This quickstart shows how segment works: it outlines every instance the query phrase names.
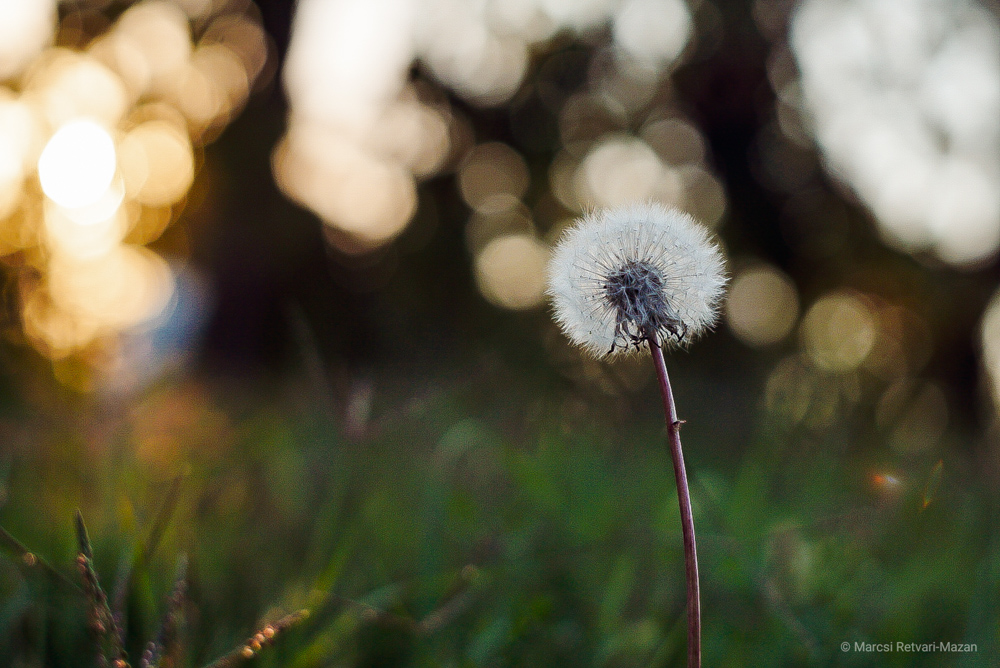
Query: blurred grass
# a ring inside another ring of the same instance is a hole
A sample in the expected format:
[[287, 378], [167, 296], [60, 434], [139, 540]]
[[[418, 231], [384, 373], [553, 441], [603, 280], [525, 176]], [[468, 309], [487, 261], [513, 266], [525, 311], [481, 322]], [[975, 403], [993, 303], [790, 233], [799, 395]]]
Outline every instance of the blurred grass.
[[[96, 568], [106, 583], [129, 561], [136, 566], [127, 601], [127, 650], [134, 659], [160, 626], [179, 553], [190, 554], [185, 665], [202, 666], [230, 652], [265, 623], [304, 607], [313, 614], [253, 659], [254, 666], [675, 666], [684, 664], [684, 578], [676, 495], [655, 398], [639, 393], [610, 395], [487, 357], [469, 372], [405, 379], [394, 369], [368, 376], [372, 407], [348, 430], [342, 412], [315, 405], [307, 388], [292, 382], [268, 402], [192, 381], [162, 385], [129, 412], [86, 403], [24, 433], [8, 472], [0, 526], [75, 583], [72, 511], [79, 506], [88, 519]], [[713, 383], [691, 381], [692, 360], [679, 358], [677, 378], [701, 557], [706, 665], [992, 666], [997, 658], [999, 557], [995, 492], [956, 449], [893, 460], [889, 450], [855, 443], [870, 430], [864, 409], [816, 428], [761, 405], [754, 412], [745, 442], [739, 432], [720, 442], [732, 406], [722, 401], [711, 424]], [[27, 563], [10, 542], [0, 563], [0, 657], [10, 666], [93, 666], [93, 643], [85, 629], [86, 603], [75, 588]], [[844, 642], [976, 642], [975, 654], [844, 653]], [[184, 473], [175, 508], [158, 541], [151, 540], [178, 473]], [[890, 487], [872, 486], [873, 463], [891, 464], [901, 483]]]

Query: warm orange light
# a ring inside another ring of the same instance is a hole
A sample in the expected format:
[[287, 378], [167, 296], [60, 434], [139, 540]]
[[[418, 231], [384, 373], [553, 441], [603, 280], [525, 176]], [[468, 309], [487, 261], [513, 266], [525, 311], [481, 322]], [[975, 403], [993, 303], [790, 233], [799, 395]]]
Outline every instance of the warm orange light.
[[38, 173], [42, 188], [46, 195], [61, 206], [75, 208], [93, 204], [100, 199], [111, 184], [116, 168], [116, 156], [113, 139], [105, 128], [90, 119], [81, 119], [65, 124], [52, 137], [43, 150], [38, 163]]
[[120, 210], [121, 190], [117, 190], [117, 201], [115, 201], [115, 189], [110, 189], [105, 201], [101, 201], [84, 209], [84, 213], [92, 217], [79, 218], [81, 210], [66, 209], [50, 201], [45, 206], [45, 230], [48, 249], [53, 252], [79, 258], [100, 256], [112, 250], [124, 237], [127, 226], [124, 211]]
[[32, 69], [27, 81], [27, 90], [51, 126], [57, 127], [80, 118], [90, 118], [106, 127], [114, 127], [119, 123], [133, 100], [129, 95], [120, 76], [94, 58], [64, 49], [60, 48], [46, 51]]
[[53, 263], [48, 283], [49, 292], [55, 305], [84, 322], [94, 323], [99, 330], [114, 332], [135, 326], [157, 316], [166, 307], [173, 289], [173, 277], [164, 259], [143, 248], [118, 246], [106, 254], [85, 259], [63, 258]]
[[150, 206], [168, 206], [182, 199], [192, 184], [194, 176], [194, 157], [190, 139], [169, 122], [154, 120], [141, 123], [126, 134], [119, 145], [119, 158], [126, 191], [140, 203]]
[[901, 480], [895, 475], [888, 473], [876, 473], [871, 475], [870, 480], [872, 487], [878, 491], [884, 493], [894, 493], [898, 491], [902, 484]]
[[[158, 315], [170, 299], [173, 283], [166, 261], [138, 245], [154, 241], [170, 223], [195, 179], [195, 149], [209, 141], [242, 106], [266, 64], [269, 46], [262, 28], [247, 11], [246, 4], [217, 0], [136, 0], [120, 13], [99, 3], [92, 11], [108, 14], [109, 28], [100, 35], [89, 35], [84, 51], [69, 47], [45, 48], [55, 37], [57, 0], [0, 0], [0, 81], [17, 81], [11, 88], [0, 86], [0, 258], [25, 250], [30, 272], [18, 272], [24, 332], [37, 349], [54, 360], [79, 353], [94, 361], [87, 353], [92, 343], [110, 339]], [[360, 194], [388, 191], [377, 184]], [[82, 44], [62, 34], [61, 44]]]
[[56, 0], [8, 0], [0, 2], [0, 80], [4, 80], [17, 73], [46, 45], [51, 42], [56, 18]]
[[353, 243], [343, 245], [344, 250], [367, 250], [387, 242], [402, 231], [416, 207], [416, 190], [412, 174], [399, 164], [372, 154], [346, 136], [331, 132], [321, 126], [304, 124], [294, 127], [275, 151], [273, 169], [280, 188], [290, 197], [313, 210], [329, 225], [352, 238]]
[[10, 215], [18, 206], [22, 192], [22, 187], [24, 179], [24, 174], [21, 162], [17, 153], [5, 136], [0, 132], [0, 221]]
[[150, 91], [162, 92], [176, 82], [179, 74], [188, 63], [192, 49], [189, 21], [183, 10], [173, 3], [162, 0], [146, 0], [131, 7], [121, 15], [111, 36], [116, 62], [133, 89], [138, 93]]

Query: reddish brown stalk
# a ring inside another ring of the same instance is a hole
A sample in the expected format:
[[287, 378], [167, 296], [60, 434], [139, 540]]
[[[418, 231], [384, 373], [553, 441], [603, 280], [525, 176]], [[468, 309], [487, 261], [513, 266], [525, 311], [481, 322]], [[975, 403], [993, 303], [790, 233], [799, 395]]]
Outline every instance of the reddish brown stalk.
[[695, 533], [688, 485], [680, 438], [680, 427], [683, 422], [678, 419], [674, 400], [662, 350], [659, 344], [659, 338], [647, 338], [656, 370], [662, 396], [679, 501], [685, 557], [687, 593], [688, 635], [688, 668], [701, 668], [701, 623], [700, 592]]

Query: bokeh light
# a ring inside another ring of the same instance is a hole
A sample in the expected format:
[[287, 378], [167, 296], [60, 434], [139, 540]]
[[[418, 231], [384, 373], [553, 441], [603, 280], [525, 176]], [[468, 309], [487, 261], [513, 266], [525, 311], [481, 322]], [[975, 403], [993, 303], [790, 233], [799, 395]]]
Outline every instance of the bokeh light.
[[514, 94], [524, 77], [528, 62], [527, 44], [521, 35], [495, 32], [484, 15], [484, 7], [459, 0], [443, 0], [427, 4], [429, 11], [415, 23], [415, 35], [420, 54], [437, 77], [468, 99], [484, 105], [494, 105], [504, 102]]
[[1000, 411], [1000, 292], [997, 292], [992, 298], [985, 311], [980, 328], [980, 333], [982, 349], [982, 363], [986, 372], [992, 399], [998, 411]]
[[410, 99], [404, 89], [403, 98], [386, 108], [380, 121], [368, 137], [368, 142], [375, 153], [386, 155], [406, 166], [417, 178], [434, 174], [448, 155], [450, 147], [448, 120], [441, 110], [422, 103], [414, 97]]
[[0, 221], [15, 211], [21, 198], [24, 180], [32, 168], [33, 139], [36, 134], [35, 122], [30, 109], [14, 97], [13, 93], [0, 88]]
[[57, 254], [83, 258], [102, 255], [109, 252], [123, 240], [127, 232], [127, 214], [120, 206], [123, 194], [121, 189], [109, 188], [103, 200], [82, 209], [67, 209], [52, 202], [45, 202], [44, 209], [46, 240], [49, 250]]
[[190, 58], [193, 49], [188, 18], [179, 6], [165, 0], [149, 0], [134, 5], [125, 11], [119, 18], [110, 34], [104, 38], [109, 41], [108, 55], [135, 96], [152, 92], [162, 94], [176, 86]]
[[24, 176], [21, 164], [16, 155], [8, 146], [0, 146], [0, 219], [6, 218], [18, 205]]
[[83, 119], [67, 123], [55, 132], [43, 150], [38, 163], [38, 175], [43, 190], [47, 196], [60, 205], [69, 208], [82, 207], [97, 202], [109, 187], [116, 171], [117, 163], [114, 142], [107, 130], [94, 121]]
[[[687, 211], [708, 226], [719, 224], [725, 211], [726, 199], [721, 183], [699, 163], [703, 155], [704, 145], [700, 135], [687, 133], [694, 128], [685, 123], [678, 121], [664, 125], [654, 124], [644, 136], [651, 136], [661, 149], [661, 154], [643, 139], [618, 133], [610, 133], [597, 140], [575, 168], [567, 161], [553, 167], [553, 189], [566, 205], [579, 211], [595, 207], [608, 207], [634, 201], [655, 201]], [[673, 163], [661, 158], [665, 154]]]
[[[130, 652], [157, 635], [176, 555], [187, 552], [194, 575], [178, 657], [241, 656], [284, 611], [308, 607], [314, 613], [256, 660], [321, 665], [683, 665], [685, 650], [676, 502], [654, 372], [642, 345], [624, 360], [582, 357], [546, 309], [545, 270], [551, 247], [573, 221], [596, 207], [650, 200], [687, 211], [718, 233], [731, 275], [716, 332], [668, 355], [691, 464], [692, 500], [705, 541], [707, 600], [704, 653], [716, 665], [820, 665], [864, 660], [839, 651], [843, 639], [922, 638], [980, 643], [973, 662], [998, 651], [996, 503], [1000, 498], [1000, 416], [976, 393], [1000, 395], [1000, 296], [978, 317], [1000, 280], [990, 217], [998, 179], [994, 0], [0, 0], [0, 141], [0, 283], [3, 349], [0, 379], [0, 525], [37, 553], [0, 556], [0, 652], [13, 666], [72, 665], [111, 646], [84, 637], [87, 609], [40, 571], [73, 575], [72, 511], [82, 508], [105, 585], [124, 556], [114, 606]], [[90, 126], [97, 151], [68, 131]], [[42, 30], [33, 37], [23, 17], [36, 10]]]
[[840, 292], [823, 296], [811, 306], [803, 318], [801, 331], [804, 346], [811, 360], [821, 369], [836, 372], [849, 371], [860, 366], [874, 346], [877, 332], [877, 324], [870, 310], [860, 297], [852, 293]]
[[798, 103], [833, 175], [848, 184], [875, 215], [886, 241], [910, 253], [929, 249], [944, 261], [960, 266], [975, 265], [994, 257], [1000, 244], [1000, 21], [974, 0], [904, 0], [876, 3], [833, 0], [804, 0], [792, 15], [790, 42], [802, 78], [780, 84], [779, 98]]
[[514, 310], [523, 310], [538, 306], [544, 298], [545, 282], [545, 269], [548, 258], [548, 248], [532, 236], [523, 234], [512, 234], [494, 238], [480, 251], [475, 260], [476, 278], [482, 292], [488, 300], [498, 306]]
[[279, 187], [292, 199], [309, 206], [343, 235], [338, 244], [344, 251], [361, 252], [375, 248], [398, 235], [409, 220], [416, 206], [416, 193], [412, 173], [399, 163], [366, 150], [349, 137], [331, 130], [324, 131], [304, 125], [291, 128], [274, 153], [273, 168]]
[[790, 333], [798, 318], [799, 307], [797, 290], [790, 278], [778, 269], [769, 265], [755, 264], [739, 272], [731, 283], [725, 309], [726, 322], [735, 336], [748, 345], [755, 347], [770, 345], [781, 341]]
[[[68, 11], [58, 27], [51, 2], [0, 2], [0, 79], [10, 78], [10, 88], [0, 88], [0, 254], [18, 279], [23, 330], [38, 350], [58, 360], [76, 354], [97, 361], [85, 351], [103, 344], [102, 364], [108, 365], [106, 343], [158, 317], [171, 301], [173, 274], [165, 260], [141, 246], [158, 238], [177, 215], [196, 175], [196, 149], [212, 138], [241, 109], [266, 64], [267, 44], [261, 27], [243, 7], [227, 3], [144, 0], [104, 17], [100, 8], [88, 9], [86, 22], [79, 10]], [[60, 46], [46, 49], [58, 29]], [[17, 30], [17, 39], [5, 33]]]
[[577, 174], [577, 189], [580, 199], [588, 206], [608, 207], [635, 201], [641, 201], [653, 198], [669, 205], [676, 205], [680, 197], [680, 188], [676, 174], [665, 169], [654, 151], [647, 144], [637, 139], [623, 136], [605, 138], [588, 152]]
[[529, 176], [526, 162], [515, 150], [505, 144], [495, 142], [476, 146], [467, 154], [458, 174], [460, 191], [464, 200], [470, 207], [481, 211], [496, 207], [498, 201], [518, 200], [526, 193], [529, 183]]
[[0, 0], [0, 82], [19, 73], [53, 38], [53, 31], [56, 21], [56, 0]]
[[688, 42], [692, 29], [692, 19], [687, 5], [681, 0], [624, 0], [615, 14], [613, 27], [615, 42], [628, 55], [638, 60], [652, 63], [671, 62], [679, 56]]
[[679, 118], [654, 119], [641, 129], [641, 137], [660, 157], [664, 163], [672, 165], [699, 164], [703, 162], [706, 152], [705, 141], [700, 132], [691, 124]]
[[497, 206], [490, 210], [473, 213], [465, 227], [466, 243], [469, 251], [475, 256], [486, 244], [498, 237], [510, 234], [535, 235], [535, 227], [530, 211], [519, 200], [509, 197], [497, 196], [492, 200]]
[[141, 248], [120, 245], [99, 256], [82, 259], [62, 258], [53, 263], [48, 286], [53, 301], [67, 312], [79, 315], [81, 320], [92, 322], [95, 326], [113, 331], [129, 328], [157, 316], [168, 303], [172, 285], [172, 275], [165, 261], [153, 252]]
[[25, 88], [31, 98], [40, 106], [45, 118], [52, 127], [58, 127], [84, 117], [92, 119], [108, 128], [115, 127], [121, 120], [131, 101], [120, 77], [108, 67], [89, 56], [62, 48], [45, 51], [32, 66], [27, 75]]
[[[681, 58], [693, 32], [692, 12], [681, 0], [571, 3], [549, 0], [502, 0], [474, 4], [458, 0], [383, 0], [373, 3], [303, 0], [298, 5], [283, 77], [291, 108], [288, 132], [276, 149], [272, 163], [277, 182], [287, 196], [316, 213], [334, 231], [326, 237], [343, 251], [372, 250], [398, 236], [414, 213], [417, 179], [432, 177], [444, 164], [458, 165], [458, 185], [464, 201], [480, 215], [516, 207], [532, 190], [527, 160], [507, 141], [472, 141], [469, 153], [457, 141], [461, 120], [440, 96], [433, 100], [413, 84], [411, 68], [417, 60], [435, 85], [444, 86], [477, 108], [506, 104], [525, 86], [532, 48], [551, 39], [559, 30], [588, 31], [607, 24], [612, 34], [612, 48], [602, 51], [591, 81], [563, 108], [560, 132], [567, 146], [576, 142], [574, 152], [552, 172], [551, 186], [559, 201], [573, 211], [633, 199], [653, 199], [689, 210], [709, 224], [716, 224], [726, 208], [722, 187], [704, 165], [704, 143], [694, 126], [680, 119], [651, 119], [667, 125], [649, 130], [657, 149], [627, 132], [631, 124], [620, 110], [638, 113], [649, 105], [665, 73]], [[595, 133], [591, 118], [602, 113], [614, 119]], [[378, 182], [382, 195], [355, 196]], [[537, 131], [529, 121], [522, 132]]]
[[119, 146], [119, 162], [126, 190], [136, 201], [149, 206], [168, 206], [182, 199], [192, 184], [194, 177], [194, 156], [189, 136], [168, 122], [152, 120], [140, 124], [130, 130], [122, 139]]

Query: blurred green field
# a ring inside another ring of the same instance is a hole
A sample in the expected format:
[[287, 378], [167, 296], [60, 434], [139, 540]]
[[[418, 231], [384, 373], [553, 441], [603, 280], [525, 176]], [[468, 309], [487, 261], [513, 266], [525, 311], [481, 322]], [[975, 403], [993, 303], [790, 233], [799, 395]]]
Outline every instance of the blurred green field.
[[[354, 414], [323, 412], [305, 380], [274, 389], [269, 401], [194, 381], [157, 386], [138, 406], [107, 406], [76, 396], [54, 420], [26, 419], [16, 432], [16, 450], [6, 461], [1, 525], [71, 582], [77, 582], [72, 516], [78, 507], [88, 521], [98, 569], [109, 590], [119, 568], [143, 548], [176, 476], [181, 476], [176, 505], [149, 561], [138, 566], [127, 609], [128, 645], [134, 658], [156, 631], [179, 554], [189, 555], [191, 579], [183, 665], [203, 665], [237, 647], [263, 623], [304, 607], [313, 613], [249, 664], [269, 666], [520, 666], [683, 666], [685, 637], [683, 564], [676, 496], [650, 371], [629, 363], [631, 393], [611, 394], [573, 384], [560, 373], [539, 371], [523, 353], [493, 351], [434, 376], [383, 369], [347, 392]], [[914, 458], [893, 472], [895, 483], [877, 479], [881, 453], [864, 407], [826, 423], [816, 402], [797, 414], [770, 395], [741, 416], [713, 382], [698, 381], [698, 354], [680, 352], [673, 360], [700, 545], [706, 665], [987, 666], [997, 654], [999, 548], [995, 534], [994, 492], [968, 462], [955, 454]], [[93, 666], [83, 595], [9, 552], [1, 562], [0, 654], [13, 666]], [[974, 642], [979, 650], [970, 654], [841, 652], [841, 642]], [[763, 389], [761, 375], [742, 376], [746, 390]]]

